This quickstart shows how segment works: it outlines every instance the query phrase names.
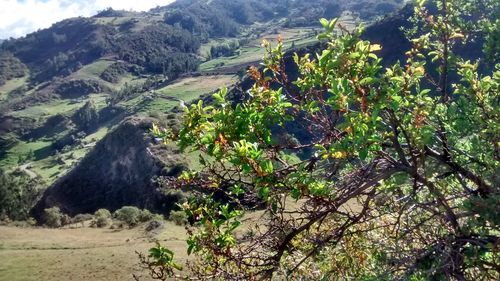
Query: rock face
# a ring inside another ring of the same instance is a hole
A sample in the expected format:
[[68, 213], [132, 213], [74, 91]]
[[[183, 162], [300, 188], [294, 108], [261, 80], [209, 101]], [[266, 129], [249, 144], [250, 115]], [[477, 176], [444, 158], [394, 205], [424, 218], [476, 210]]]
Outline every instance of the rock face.
[[[39, 218], [45, 208], [57, 206], [64, 212], [71, 215], [82, 213], [91, 213], [100, 208], [105, 208], [112, 211], [127, 205], [137, 206], [160, 212], [168, 212], [175, 202], [169, 202], [170, 199], [158, 191], [152, 180], [158, 175], [173, 176], [182, 170], [183, 164], [179, 157], [174, 153], [167, 153], [154, 146], [149, 133], [153, 119], [133, 118], [126, 120], [97, 144], [93, 150], [71, 171], [47, 189], [42, 198], [32, 211], [34, 217]], [[161, 160], [159, 155], [163, 155]]]

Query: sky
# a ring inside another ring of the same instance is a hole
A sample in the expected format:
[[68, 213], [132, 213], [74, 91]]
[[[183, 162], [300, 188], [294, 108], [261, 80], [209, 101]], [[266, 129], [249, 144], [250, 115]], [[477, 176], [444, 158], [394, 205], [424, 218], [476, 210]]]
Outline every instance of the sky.
[[94, 15], [99, 11], [111, 7], [118, 10], [119, 9], [141, 11], [146, 11], [157, 6], [165, 6], [175, 0], [0, 0], [0, 39], [6, 39], [12, 37], [17, 38], [39, 29], [48, 28], [54, 23], [70, 17], [84, 16], [88, 17]]

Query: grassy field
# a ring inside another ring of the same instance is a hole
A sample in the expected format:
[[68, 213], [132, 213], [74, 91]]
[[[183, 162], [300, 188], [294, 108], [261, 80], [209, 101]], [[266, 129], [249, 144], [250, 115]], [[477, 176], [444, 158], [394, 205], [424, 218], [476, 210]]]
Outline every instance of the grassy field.
[[0, 86], [0, 101], [4, 100], [10, 92], [26, 84], [28, 80], [28, 76], [24, 76], [26, 77], [12, 79], [7, 81], [4, 85]]
[[70, 76], [70, 79], [95, 80], [104, 85], [114, 90], [118, 90], [126, 84], [137, 84], [144, 83], [147, 79], [134, 76], [131, 74], [127, 74], [120, 78], [120, 80], [116, 83], [111, 83], [100, 78], [100, 76], [106, 69], [108, 67], [116, 61], [112, 60], [106, 59], [102, 59], [90, 64], [85, 66]]
[[25, 157], [31, 152], [35, 153], [35, 157], [43, 157], [44, 152], [51, 146], [52, 142], [48, 141], [40, 140], [39, 141], [29, 142], [20, 141], [13, 147], [7, 151], [7, 155], [0, 162], [0, 167], [8, 167], [17, 166], [18, 162], [19, 156]]
[[[269, 33], [270, 32], [264, 33], [244, 46], [241, 47], [238, 55], [227, 57], [221, 57], [209, 60], [201, 64], [199, 70], [202, 72], [224, 71], [224, 69], [233, 68], [236, 66], [241, 66], [261, 60], [266, 51], [261, 46], [262, 41], [266, 40], [275, 45], [279, 37], [283, 40], [285, 49], [290, 49], [292, 46], [299, 47], [305, 46], [317, 42], [316, 36], [316, 32], [321, 32], [322, 28], [277, 28], [275, 32]], [[352, 13], [345, 11], [339, 19], [339, 23], [348, 30], [352, 30], [358, 24], [358, 20], [353, 17]], [[204, 45], [200, 48], [200, 55], [204, 55], [210, 50], [210, 46], [215, 43], [219, 43], [225, 40], [221, 39], [210, 42]]]
[[186, 103], [195, 100], [203, 94], [212, 92], [225, 86], [229, 86], [233, 84], [237, 81], [237, 77], [233, 75], [214, 75], [212, 76], [203, 76], [182, 78], [163, 88], [157, 90], [151, 95], [140, 95], [135, 98], [125, 102], [123, 104], [135, 112], [141, 113], [160, 112], [166, 112], [172, 110], [174, 107], [179, 105], [178, 99], [183, 99]]
[[234, 75], [216, 75], [214, 76], [206, 76], [192, 77], [181, 79], [179, 81], [157, 91], [160, 95], [164, 96], [177, 98], [189, 102], [197, 98], [202, 94], [211, 92], [224, 87], [228, 87], [238, 81]]
[[114, 230], [108, 229], [85, 228], [67, 229], [49, 229], [37, 228], [29, 229], [0, 226], [0, 281], [28, 281], [59, 280], [63, 281], [114, 280], [133, 280], [132, 274], [136, 274], [142, 280], [150, 280], [145, 272], [140, 269], [135, 251], [146, 253], [156, 240], [176, 252], [176, 259], [183, 264], [187, 259], [185, 240], [186, 236], [184, 228], [167, 221], [165, 227], [160, 234], [154, 235], [145, 232], [144, 226], [133, 229]]
[[25, 109], [17, 111], [14, 111], [10, 113], [13, 117], [24, 118], [29, 118], [38, 119], [42, 117], [48, 117], [53, 116], [59, 114], [69, 114], [74, 111], [83, 106], [89, 98], [92, 99], [98, 108], [99, 108], [105, 105], [107, 95], [103, 94], [91, 94], [88, 98], [76, 101], [65, 99], [51, 101], [53, 102], [38, 105], [30, 106]]
[[[266, 33], [244, 46], [240, 48], [240, 53], [237, 55], [229, 57], [221, 57], [202, 63], [199, 68], [201, 72], [221, 71], [225, 68], [229, 68], [254, 62], [261, 60], [266, 51], [260, 46], [260, 45], [264, 39], [274, 44], [277, 42], [278, 37], [282, 38], [287, 48], [291, 47], [293, 41], [296, 46], [304, 43], [311, 42], [314, 37], [313, 29], [309, 28], [284, 28], [276, 31], [276, 33]], [[201, 48], [206, 52], [209, 48], [205, 46]]]

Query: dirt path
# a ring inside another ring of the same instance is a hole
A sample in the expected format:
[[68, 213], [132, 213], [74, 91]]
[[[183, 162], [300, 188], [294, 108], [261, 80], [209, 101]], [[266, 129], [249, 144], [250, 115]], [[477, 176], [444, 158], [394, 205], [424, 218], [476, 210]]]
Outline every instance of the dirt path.
[[19, 166], [19, 168], [22, 172], [26, 173], [29, 177], [33, 179], [38, 177], [38, 174], [30, 170], [31, 164], [33, 163], [29, 163]]

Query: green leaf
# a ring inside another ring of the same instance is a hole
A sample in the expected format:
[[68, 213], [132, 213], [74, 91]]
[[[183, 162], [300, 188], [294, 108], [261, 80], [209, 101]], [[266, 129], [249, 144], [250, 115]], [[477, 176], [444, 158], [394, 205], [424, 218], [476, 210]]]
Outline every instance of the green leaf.
[[361, 84], [359, 85], [367, 86], [365, 85], [373, 84], [376, 80], [376, 79], [371, 77], [367, 77], [363, 79], [359, 82]]
[[327, 20], [328, 19], [322, 18], [321, 17], [320, 22], [325, 29], [328, 29], [329, 27], [329, 21]]
[[301, 196], [302, 192], [299, 190], [301, 189], [295, 188], [293, 189], [292, 189], [291, 193], [291, 197], [296, 200], [298, 200]]
[[264, 172], [268, 174], [274, 173], [273, 172], [273, 164], [271, 160], [266, 160], [262, 162], [261, 163], [261, 167], [263, 171]]
[[259, 193], [259, 197], [264, 200], [267, 201], [268, 197], [269, 199], [269, 194], [270, 190], [269, 187], [265, 186], [265, 187], [260, 188]]
[[367, 158], [368, 154], [368, 149], [363, 149], [359, 151], [359, 156], [361, 160], [365, 160]]

